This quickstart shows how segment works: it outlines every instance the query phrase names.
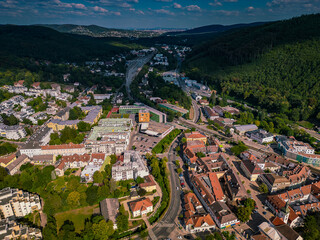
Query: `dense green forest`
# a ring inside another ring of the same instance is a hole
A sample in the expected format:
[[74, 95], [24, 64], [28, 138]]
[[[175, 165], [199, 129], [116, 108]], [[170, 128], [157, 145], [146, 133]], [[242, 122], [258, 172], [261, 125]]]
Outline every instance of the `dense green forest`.
[[0, 25], [0, 56], [6, 56], [1, 58], [1, 61], [5, 61], [15, 57], [25, 57], [34, 58], [40, 60], [47, 60], [55, 62], [68, 61], [73, 62], [86, 61], [95, 58], [102, 58], [111, 57], [119, 53], [127, 51], [127, 50], [140, 47], [126, 38], [98, 38], [62, 33], [49, 28], [38, 26], [26, 26], [4, 25]]
[[268, 111], [288, 115], [291, 120], [320, 120], [319, 110], [320, 76], [320, 56], [319, 52], [320, 48], [320, 14], [302, 16], [288, 20], [270, 23], [260, 26], [237, 30], [223, 35], [196, 47], [187, 60], [184, 67], [189, 77], [199, 80], [204, 80], [219, 92], [234, 98], [241, 99]]

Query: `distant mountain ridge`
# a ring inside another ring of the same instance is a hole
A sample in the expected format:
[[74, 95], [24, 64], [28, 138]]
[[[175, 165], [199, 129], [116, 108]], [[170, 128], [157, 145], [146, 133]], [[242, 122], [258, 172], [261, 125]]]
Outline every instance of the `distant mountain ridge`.
[[64, 24], [38, 24], [34, 26], [41, 26], [50, 28], [63, 33], [69, 33], [73, 34], [84, 35], [94, 37], [154, 37], [159, 35], [161, 34], [154, 31], [135, 30], [119, 29], [111, 28], [107, 28], [95, 25], [86, 25]]
[[178, 31], [174, 32], [174, 31], [166, 33], [164, 34], [167, 35], [173, 36], [180, 35], [201, 34], [214, 33], [219, 33], [234, 29], [238, 29], [248, 27], [258, 26], [266, 23], [268, 22], [252, 22], [254, 23], [243, 24], [223, 25], [213, 24], [215, 25], [208, 25], [190, 29], [183, 31]]

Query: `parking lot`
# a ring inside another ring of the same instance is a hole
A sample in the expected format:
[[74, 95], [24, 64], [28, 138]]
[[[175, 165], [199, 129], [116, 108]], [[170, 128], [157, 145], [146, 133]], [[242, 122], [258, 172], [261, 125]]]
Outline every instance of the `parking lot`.
[[145, 134], [138, 133], [134, 135], [132, 141], [132, 146], [135, 146], [136, 151], [142, 153], [146, 153], [151, 152], [152, 149], [161, 139], [162, 138], [149, 136]]

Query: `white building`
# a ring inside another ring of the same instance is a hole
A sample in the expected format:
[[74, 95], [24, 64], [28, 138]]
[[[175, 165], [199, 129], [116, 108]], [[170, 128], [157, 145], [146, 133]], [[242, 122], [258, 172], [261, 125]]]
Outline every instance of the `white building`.
[[41, 208], [40, 198], [38, 195], [23, 191], [18, 189], [5, 188], [1, 190], [0, 191], [0, 209], [4, 217], [4, 218], [15, 217], [22, 217], [34, 211], [42, 209]]
[[268, 143], [273, 141], [273, 134], [270, 133], [266, 131], [261, 129], [257, 129], [257, 130], [246, 132], [246, 136], [256, 141], [261, 144], [264, 143]]
[[153, 205], [150, 199], [148, 198], [146, 198], [144, 199], [132, 202], [129, 203], [129, 206], [132, 212], [133, 216], [134, 217], [145, 216], [149, 213], [153, 211]]
[[134, 151], [125, 151], [123, 157], [123, 162], [119, 161], [112, 166], [112, 178], [117, 181], [124, 180], [132, 179], [136, 179], [139, 176], [143, 178], [144, 177], [150, 174], [147, 167], [138, 153]]
[[92, 182], [93, 180], [93, 175], [96, 171], [100, 171], [102, 170], [101, 168], [104, 163], [105, 159], [105, 154], [92, 154], [92, 159], [85, 167], [82, 171], [80, 177], [81, 177], [81, 181], [86, 182]]
[[12, 126], [8, 126], [2, 123], [0, 123], [0, 129], [1, 137], [4, 137], [8, 139], [12, 139], [16, 140], [24, 138], [28, 135], [23, 127], [23, 126], [16, 125]]

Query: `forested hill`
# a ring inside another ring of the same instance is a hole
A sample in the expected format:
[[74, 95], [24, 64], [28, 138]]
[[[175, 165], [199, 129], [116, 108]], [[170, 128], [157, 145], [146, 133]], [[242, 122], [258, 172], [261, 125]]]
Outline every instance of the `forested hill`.
[[184, 67], [190, 77], [203, 79], [223, 93], [230, 96], [245, 100], [268, 111], [287, 115], [293, 120], [320, 119], [320, 97], [320, 26], [320, 14], [303, 16], [287, 20], [270, 23], [260, 26], [239, 30], [219, 37], [196, 47], [187, 60]]
[[56, 61], [82, 61], [94, 58], [113, 56], [118, 53], [124, 52], [130, 48], [136, 47], [128, 39], [110, 38], [95, 38], [71, 34], [61, 33], [49, 28], [38, 26], [27, 26], [5, 25], [0, 25], [0, 57], [6, 56], [21, 57], [31, 57], [37, 59]]
[[187, 30], [184, 31], [170, 32], [165, 33], [164, 35], [173, 36], [187, 35], [194, 34], [199, 34], [216, 33], [220, 33], [234, 29], [238, 29], [247, 27], [251, 27], [260, 25], [265, 24], [262, 22], [253, 22], [255, 23], [243, 24], [224, 25], [220, 25], [214, 24], [216, 25], [210, 25], [194, 28]]
[[160, 33], [153, 31], [131, 30], [121, 29], [105, 28], [100, 26], [94, 25], [85, 25], [63, 24], [45, 24], [43, 25], [39, 25], [37, 26], [42, 26], [54, 29], [54, 30], [65, 33], [69, 33], [89, 36], [94, 37], [154, 37], [160, 35]]

